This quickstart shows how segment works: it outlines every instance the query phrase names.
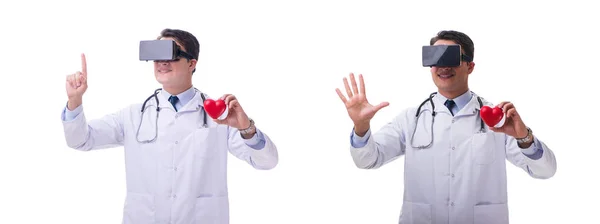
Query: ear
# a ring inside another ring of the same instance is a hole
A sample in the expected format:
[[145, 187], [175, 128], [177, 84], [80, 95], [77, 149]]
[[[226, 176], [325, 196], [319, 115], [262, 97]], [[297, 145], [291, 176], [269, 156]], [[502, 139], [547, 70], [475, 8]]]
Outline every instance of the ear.
[[470, 62], [467, 64], [468, 72], [469, 74], [473, 72], [475, 66], [475, 62]]
[[194, 70], [196, 68], [197, 60], [195, 59], [191, 59], [193, 60], [190, 60], [189, 68], [188, 69], [190, 72]]

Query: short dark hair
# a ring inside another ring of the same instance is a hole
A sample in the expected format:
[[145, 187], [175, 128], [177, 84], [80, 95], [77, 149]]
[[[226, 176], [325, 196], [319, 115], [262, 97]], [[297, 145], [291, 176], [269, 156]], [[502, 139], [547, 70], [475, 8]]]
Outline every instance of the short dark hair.
[[[199, 54], [200, 49], [199, 42], [195, 36], [189, 32], [183, 30], [177, 29], [171, 29], [167, 28], [162, 30], [159, 37], [156, 39], [160, 39], [164, 37], [169, 37], [174, 39], [185, 49], [181, 49], [190, 55], [195, 59], [198, 60]], [[195, 72], [195, 68], [194, 70], [193, 72]]]
[[470, 37], [464, 33], [458, 31], [450, 30], [444, 30], [439, 32], [438, 32], [436, 36], [431, 38], [430, 41], [430, 45], [432, 45], [439, 40], [450, 40], [455, 42], [461, 46], [465, 53], [465, 55], [469, 56], [472, 61], [474, 58], [474, 44]]

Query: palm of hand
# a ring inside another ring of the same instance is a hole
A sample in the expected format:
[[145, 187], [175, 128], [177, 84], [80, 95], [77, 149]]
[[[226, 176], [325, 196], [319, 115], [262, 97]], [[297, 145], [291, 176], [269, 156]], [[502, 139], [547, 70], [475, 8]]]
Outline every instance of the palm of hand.
[[490, 127], [492, 131], [505, 133], [507, 135], [517, 138], [521, 138], [525, 137], [528, 133], [527, 128], [520, 116], [516, 110], [513, 104], [509, 102], [502, 102], [497, 106], [506, 111], [506, 122], [502, 127], [498, 128]]
[[350, 76], [352, 88], [350, 86], [346, 78], [343, 79], [348, 98], [346, 98], [338, 88], [336, 91], [341, 100], [345, 105], [349, 115], [355, 124], [363, 124], [367, 123], [374, 117], [375, 113], [384, 107], [388, 106], [390, 104], [387, 102], [383, 102], [375, 106], [370, 104], [367, 99], [366, 96], [365, 84], [362, 75], [359, 75], [360, 89], [359, 88], [353, 74], [351, 72]]
[[228, 112], [227, 116], [224, 120], [220, 120], [214, 119], [215, 122], [219, 124], [224, 124], [236, 128], [241, 129], [245, 129], [250, 126], [250, 122], [248, 117], [240, 105], [237, 99], [234, 95], [226, 94], [221, 97], [225, 102], [227, 104]]
[[510, 117], [512, 118], [507, 118], [506, 123], [500, 128], [494, 130], [502, 132], [508, 135], [517, 138], [521, 138], [525, 136], [527, 134], [520, 134], [516, 131], [519, 130], [526, 130], [526, 127], [522, 125], [522, 122], [516, 122], [514, 117]]
[[77, 84], [75, 83], [71, 84], [68, 80], [66, 83], [66, 89], [68, 97], [71, 97], [83, 95], [83, 94], [85, 91], [85, 86], [81, 85], [77, 86]]
[[226, 119], [225, 120], [226, 125], [237, 128], [241, 128], [239, 122], [237, 121], [241, 118], [239, 118], [239, 114], [236, 110], [235, 108], [230, 108], [229, 111], [229, 113]]
[[363, 94], [359, 94], [352, 97], [345, 103], [348, 113], [352, 120], [370, 120], [374, 115], [376, 111], [374, 110], [374, 106], [369, 103], [366, 98]]

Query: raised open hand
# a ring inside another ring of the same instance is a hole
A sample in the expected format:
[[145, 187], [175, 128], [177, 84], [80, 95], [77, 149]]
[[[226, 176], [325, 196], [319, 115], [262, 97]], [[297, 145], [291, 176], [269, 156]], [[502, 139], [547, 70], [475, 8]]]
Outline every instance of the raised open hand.
[[343, 80], [348, 98], [348, 99], [342, 94], [339, 88], [336, 88], [336, 92], [346, 107], [348, 114], [356, 126], [368, 126], [370, 121], [379, 110], [389, 105], [389, 102], [383, 102], [377, 105], [373, 105], [368, 102], [366, 95], [364, 80], [362, 74], [359, 75], [360, 89], [358, 87], [353, 73], [350, 73], [350, 80], [352, 85], [351, 89], [345, 76]]

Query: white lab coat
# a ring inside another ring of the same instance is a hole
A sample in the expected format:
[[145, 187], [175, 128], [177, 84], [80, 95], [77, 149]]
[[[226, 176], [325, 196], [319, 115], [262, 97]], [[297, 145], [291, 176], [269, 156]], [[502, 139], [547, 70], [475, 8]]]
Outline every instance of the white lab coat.
[[[468, 104], [453, 117], [438, 94], [434, 98], [435, 109], [437, 113], [433, 127], [433, 144], [431, 148], [417, 149], [418, 145], [427, 145], [431, 139], [432, 119], [430, 102], [424, 104], [418, 123], [415, 122], [417, 107], [405, 109], [389, 123], [369, 137], [367, 144], [360, 148], [350, 147], [351, 156], [358, 168], [375, 169], [404, 155], [404, 195], [399, 220], [399, 224], [505, 224], [509, 223], [507, 194], [506, 160], [528, 173], [531, 177], [542, 179], [553, 177], [556, 170], [556, 162], [553, 152], [542, 142], [536, 138], [534, 144], [544, 150], [541, 158], [534, 160], [523, 154], [514, 138], [502, 133], [495, 133], [485, 126], [487, 133], [476, 133], [480, 131], [479, 105], [475, 93]], [[411, 138], [416, 124], [418, 127], [412, 143]], [[493, 105], [482, 98], [484, 105]]]
[[[229, 205], [227, 183], [227, 151], [258, 169], [270, 169], [275, 167], [278, 162], [277, 148], [265, 133], [261, 133], [265, 139], [265, 146], [260, 150], [253, 149], [246, 145], [237, 129], [214, 123], [210, 117], [207, 119], [209, 127], [203, 128], [202, 100], [198, 91], [194, 98], [176, 113], [163, 94], [158, 94], [161, 109], [158, 120], [158, 136], [156, 142], [141, 144], [136, 139], [136, 133], [140, 120], [141, 103], [133, 105], [118, 112], [99, 119], [87, 121], [83, 113], [79, 114], [74, 120], [63, 122], [66, 141], [69, 147], [84, 151], [119, 146], [124, 146], [127, 192], [124, 206], [123, 223], [128, 224], [168, 224], [229, 224]], [[155, 133], [156, 107], [154, 97], [147, 103], [139, 136], [140, 140], [152, 139]]]

